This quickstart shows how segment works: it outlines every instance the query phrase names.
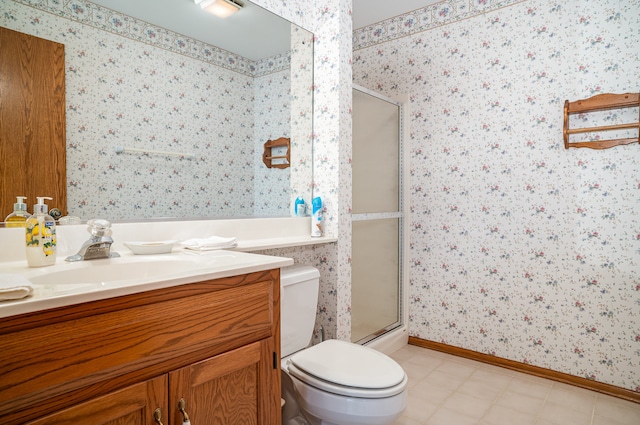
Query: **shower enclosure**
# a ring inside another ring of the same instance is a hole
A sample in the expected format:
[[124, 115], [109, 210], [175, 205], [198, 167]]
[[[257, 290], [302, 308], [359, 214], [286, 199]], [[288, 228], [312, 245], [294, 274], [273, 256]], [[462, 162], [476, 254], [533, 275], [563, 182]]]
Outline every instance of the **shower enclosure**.
[[353, 177], [352, 212], [352, 270], [351, 341], [361, 343], [366, 343], [403, 325], [403, 210], [402, 171], [403, 167], [402, 142], [403, 115], [401, 103], [354, 84], [353, 95], [353, 140], [352, 163]]

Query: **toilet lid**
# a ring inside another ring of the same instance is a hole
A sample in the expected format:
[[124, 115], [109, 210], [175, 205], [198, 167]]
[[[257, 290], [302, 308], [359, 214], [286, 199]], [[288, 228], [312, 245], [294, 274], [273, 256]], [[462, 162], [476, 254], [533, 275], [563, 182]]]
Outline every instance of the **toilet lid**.
[[339, 385], [367, 389], [380, 389], [392, 387], [401, 383], [405, 378], [404, 370], [391, 358], [370, 348], [348, 342], [333, 340], [328, 340], [319, 344], [301, 351], [294, 355], [290, 360], [297, 369], [322, 380]]

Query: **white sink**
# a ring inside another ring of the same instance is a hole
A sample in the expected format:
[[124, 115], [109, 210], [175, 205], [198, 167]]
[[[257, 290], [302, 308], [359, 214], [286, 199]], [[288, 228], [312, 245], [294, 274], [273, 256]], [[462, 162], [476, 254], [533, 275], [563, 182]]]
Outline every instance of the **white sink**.
[[72, 263], [63, 263], [54, 270], [48, 270], [44, 273], [28, 277], [33, 284], [47, 285], [61, 285], [94, 284], [107, 285], [111, 283], [126, 281], [136, 281], [136, 282], [165, 279], [169, 277], [210, 267], [211, 264], [192, 257], [167, 255], [160, 257], [149, 257], [128, 261], [119, 258], [100, 260], [94, 260]]
[[63, 257], [59, 257], [54, 266], [35, 268], [28, 268], [25, 261], [0, 263], [1, 272], [21, 274], [33, 284], [33, 292], [31, 296], [20, 300], [0, 302], [0, 317], [3, 317], [137, 293], [191, 283], [221, 278], [287, 266], [293, 264], [293, 259], [238, 252], [221, 250], [199, 254], [180, 252], [158, 255], [135, 255], [125, 252], [120, 252], [122, 257], [116, 258], [70, 262], [65, 262]]

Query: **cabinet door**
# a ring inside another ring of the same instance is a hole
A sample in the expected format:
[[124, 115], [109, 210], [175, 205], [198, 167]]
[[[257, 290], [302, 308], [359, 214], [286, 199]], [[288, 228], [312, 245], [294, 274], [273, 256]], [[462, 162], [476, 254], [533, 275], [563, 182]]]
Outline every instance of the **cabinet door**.
[[181, 424], [185, 417], [179, 409], [180, 400], [184, 400], [183, 406], [192, 425], [232, 425], [236, 424], [249, 425], [270, 425], [278, 423], [279, 417], [273, 407], [273, 373], [272, 340], [268, 339], [250, 344], [178, 370], [169, 374], [169, 391], [170, 415], [172, 424]]
[[127, 387], [123, 389], [88, 401], [28, 423], [27, 425], [43, 425], [47, 424], [64, 425], [90, 424], [95, 425], [157, 425], [158, 423], [154, 417], [155, 410], [160, 408], [160, 415], [159, 420], [164, 424], [168, 424], [167, 403], [167, 374], [157, 378]]

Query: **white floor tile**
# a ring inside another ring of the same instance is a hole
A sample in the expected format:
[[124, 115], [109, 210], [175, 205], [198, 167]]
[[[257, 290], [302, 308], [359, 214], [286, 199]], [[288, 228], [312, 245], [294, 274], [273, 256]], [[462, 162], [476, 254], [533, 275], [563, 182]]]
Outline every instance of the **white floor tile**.
[[473, 418], [466, 416], [462, 414], [457, 411], [444, 408], [440, 408], [425, 424], [432, 425], [476, 425], [479, 423], [478, 419]]
[[457, 390], [457, 392], [487, 401], [494, 402], [503, 391], [503, 387], [495, 386], [490, 383], [488, 383], [484, 380], [479, 380], [470, 378], [461, 385]]
[[547, 397], [547, 403], [552, 403], [563, 406], [569, 406], [574, 410], [576, 410], [591, 413], [596, 400], [596, 396], [594, 392], [589, 391], [578, 388], [573, 389], [566, 385], [559, 386], [554, 385]]
[[512, 425], [516, 424], [521, 425], [531, 425], [535, 424], [536, 416], [517, 411], [505, 406], [493, 405], [483, 418], [483, 425]]
[[455, 376], [459, 378], [467, 378], [471, 376], [477, 369], [476, 367], [462, 363], [453, 361], [446, 361], [435, 369], [436, 371], [440, 371], [445, 373], [451, 375]]
[[507, 386], [507, 390], [520, 394], [525, 395], [529, 397], [541, 399], [545, 399], [552, 387], [552, 383], [550, 381], [547, 383], [519, 378], [514, 377]]
[[559, 425], [591, 425], [592, 416], [593, 416], [591, 411], [586, 412], [575, 410], [565, 405], [560, 405], [552, 403], [545, 403], [539, 415], [540, 418]]
[[424, 378], [423, 381], [427, 381], [436, 386], [443, 388], [452, 390], [456, 390], [467, 378], [449, 374], [439, 370], [435, 370]]
[[426, 402], [440, 405], [455, 392], [456, 388], [452, 388], [436, 385], [431, 381], [424, 379], [409, 389], [409, 396], [420, 399]]
[[612, 425], [636, 425], [640, 424], [640, 404], [630, 402], [601, 394], [597, 394], [594, 411], [594, 421], [593, 425], [611, 424]]
[[425, 423], [428, 418], [433, 415], [438, 408], [438, 403], [433, 403], [429, 400], [426, 400], [422, 398], [413, 396], [410, 393], [408, 405], [403, 414], [403, 416], [407, 417], [420, 422], [421, 423]]
[[533, 397], [507, 389], [497, 399], [495, 404], [500, 406], [507, 407], [516, 411], [534, 416], [538, 414], [544, 404], [544, 399]]
[[477, 398], [458, 392], [456, 392], [444, 402], [443, 407], [445, 408], [479, 420], [482, 418], [492, 405], [491, 401]]
[[541, 378], [414, 346], [407, 346], [392, 355], [403, 367], [409, 378], [409, 404], [403, 415], [393, 425], [640, 425], [640, 404]]

